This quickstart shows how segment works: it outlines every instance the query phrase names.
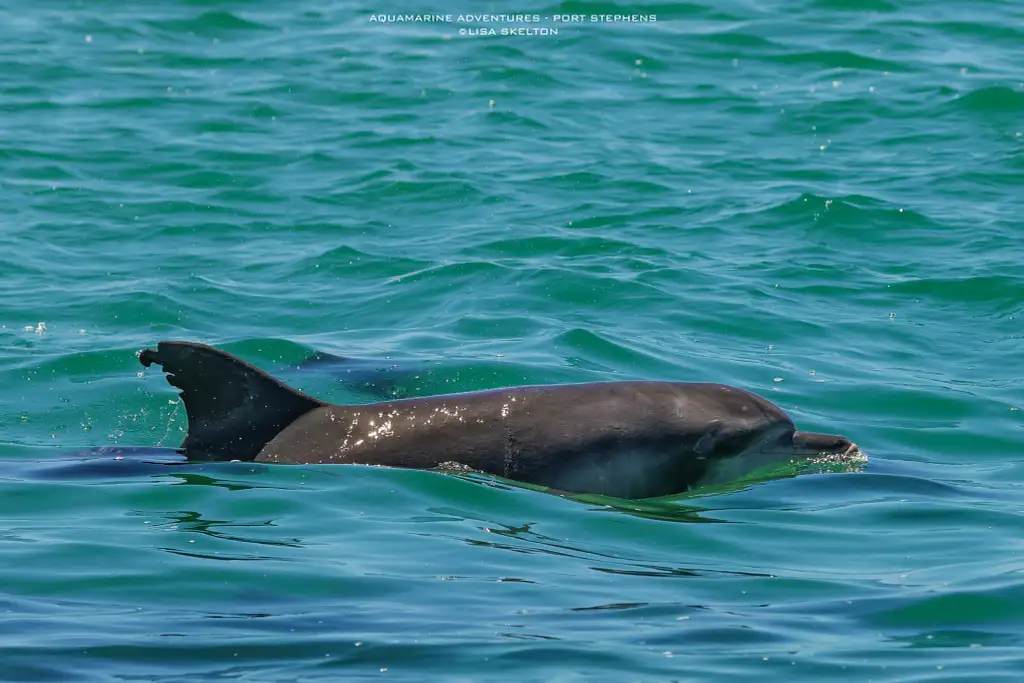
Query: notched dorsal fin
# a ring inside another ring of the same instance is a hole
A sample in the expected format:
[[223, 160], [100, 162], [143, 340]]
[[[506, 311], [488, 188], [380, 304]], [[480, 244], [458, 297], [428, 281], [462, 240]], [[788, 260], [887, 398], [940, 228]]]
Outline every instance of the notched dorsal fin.
[[147, 367], [154, 363], [161, 365], [170, 384], [180, 389], [188, 419], [188, 433], [181, 447], [186, 451], [208, 458], [232, 460], [252, 460], [273, 437], [300, 416], [325, 403], [289, 387], [257, 368], [228, 353], [206, 345], [192, 342], [162, 341], [155, 350], [145, 349], [139, 355], [140, 362]]

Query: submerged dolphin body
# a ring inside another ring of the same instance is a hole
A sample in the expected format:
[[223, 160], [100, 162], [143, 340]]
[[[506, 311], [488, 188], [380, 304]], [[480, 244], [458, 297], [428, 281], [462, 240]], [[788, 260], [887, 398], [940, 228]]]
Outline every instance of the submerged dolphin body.
[[365, 405], [333, 405], [294, 390], [255, 367], [219, 349], [192, 342], [160, 342], [156, 350], [144, 349], [139, 356], [142, 365], [161, 364], [170, 384], [180, 389], [188, 419], [188, 433], [181, 447], [191, 458], [285, 463], [362, 464], [425, 469], [464, 466], [490, 474], [573, 493], [594, 493], [626, 498], [654, 497], [684, 492], [693, 487], [738, 476], [771, 463], [821, 455], [856, 455], [856, 446], [843, 437], [797, 431], [789, 417], [779, 407], [745, 390], [718, 384], [637, 381], [518, 387], [461, 394], [395, 400]]

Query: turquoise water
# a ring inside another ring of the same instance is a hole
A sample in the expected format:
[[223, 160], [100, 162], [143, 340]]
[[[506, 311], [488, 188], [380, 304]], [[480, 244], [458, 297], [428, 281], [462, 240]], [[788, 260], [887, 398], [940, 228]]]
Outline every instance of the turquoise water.
[[[1024, 56], [1024, 7], [1019, 3], [816, 0], [632, 5], [580, 2], [476, 6], [296, 2], [20, 3], [0, 8], [0, 495], [0, 679], [7, 681], [575, 681], [1018, 681], [1024, 668]], [[563, 498], [490, 478], [383, 469], [215, 464], [175, 467], [83, 448], [179, 445], [186, 416], [161, 373], [140, 367], [135, 352], [168, 337], [215, 343], [321, 397], [341, 402], [374, 400], [371, 392], [332, 373], [294, 369], [312, 351], [386, 361], [414, 371], [386, 389], [408, 396], [528, 383], [637, 378], [731, 382], [777, 401], [803, 429], [846, 434], [871, 456], [863, 471], [792, 476], [651, 502]], [[465, 36], [458, 29], [509, 24], [371, 24], [370, 12], [537, 13], [548, 28], [551, 14], [655, 14], [657, 22], [561, 24], [558, 36]]]

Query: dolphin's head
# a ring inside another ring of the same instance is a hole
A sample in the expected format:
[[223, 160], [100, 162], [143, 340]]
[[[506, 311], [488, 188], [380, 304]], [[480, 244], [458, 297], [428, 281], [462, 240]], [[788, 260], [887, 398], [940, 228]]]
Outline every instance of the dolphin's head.
[[[792, 421], [782, 409], [750, 392], [725, 385], [701, 384], [682, 384], [623, 388], [627, 398], [605, 402], [614, 409], [604, 416], [582, 415], [578, 420], [583, 427], [597, 425], [593, 430], [604, 438], [581, 439], [573, 426], [555, 422], [558, 427], [555, 436], [570, 436], [564, 451], [555, 453], [530, 472], [528, 481], [561, 491], [581, 493], [595, 492], [622, 498], [647, 498], [678, 494], [697, 488], [745, 479], [771, 468], [824, 455], [845, 455], [856, 448], [844, 437], [797, 432]], [[607, 428], [605, 422], [615, 422], [613, 428]]]
[[734, 409], [732, 418], [720, 421], [694, 444], [693, 455], [704, 464], [697, 482], [697, 487], [724, 483], [740, 479], [752, 472], [776, 465], [819, 458], [838, 458], [846, 460], [860, 455], [857, 446], [843, 436], [798, 431], [789, 417], [778, 407], [752, 394], [746, 394], [753, 401], [741, 409], [739, 417]]

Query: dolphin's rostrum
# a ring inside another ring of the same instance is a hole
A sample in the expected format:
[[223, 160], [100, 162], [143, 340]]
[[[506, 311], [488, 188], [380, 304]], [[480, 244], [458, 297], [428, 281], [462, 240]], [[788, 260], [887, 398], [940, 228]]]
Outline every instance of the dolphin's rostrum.
[[459, 394], [388, 401], [366, 405], [333, 405], [292, 389], [257, 368], [224, 351], [198, 343], [166, 341], [139, 353], [144, 366], [161, 364], [171, 385], [180, 388], [188, 419], [188, 432], [181, 449], [191, 458], [288, 463], [361, 464], [430, 469], [454, 462], [486, 473], [569, 492], [602, 494], [626, 498], [644, 498], [678, 493], [778, 461], [821, 455], [856, 454], [856, 446], [843, 437], [797, 431], [789, 417], [774, 404], [748, 391], [722, 384], [637, 381], [518, 387]]

